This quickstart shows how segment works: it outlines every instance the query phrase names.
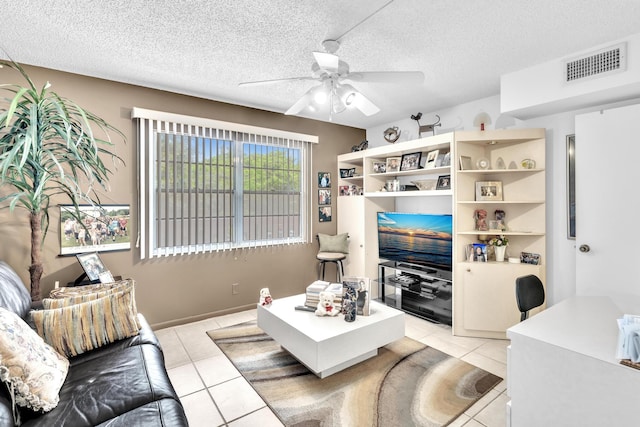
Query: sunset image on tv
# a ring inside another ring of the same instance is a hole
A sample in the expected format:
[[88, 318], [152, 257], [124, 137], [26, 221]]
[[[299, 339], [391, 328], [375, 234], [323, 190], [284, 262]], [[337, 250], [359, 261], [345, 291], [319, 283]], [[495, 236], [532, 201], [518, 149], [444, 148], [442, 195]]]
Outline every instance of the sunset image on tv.
[[379, 257], [387, 260], [428, 266], [450, 270], [451, 266], [452, 238], [452, 215], [440, 215], [409, 213], [399, 213], [379, 212], [378, 217]]

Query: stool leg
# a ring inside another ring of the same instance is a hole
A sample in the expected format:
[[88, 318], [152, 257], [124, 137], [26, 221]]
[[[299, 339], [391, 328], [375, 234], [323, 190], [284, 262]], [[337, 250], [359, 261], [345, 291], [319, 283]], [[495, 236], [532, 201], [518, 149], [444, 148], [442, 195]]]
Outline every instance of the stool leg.
[[336, 267], [338, 280], [338, 284], [342, 282], [342, 277], [344, 276], [344, 272], [343, 265], [341, 260], [339, 260], [336, 263]]
[[321, 261], [321, 271], [322, 273], [321, 280], [325, 281], [325, 267], [326, 263], [325, 261]]

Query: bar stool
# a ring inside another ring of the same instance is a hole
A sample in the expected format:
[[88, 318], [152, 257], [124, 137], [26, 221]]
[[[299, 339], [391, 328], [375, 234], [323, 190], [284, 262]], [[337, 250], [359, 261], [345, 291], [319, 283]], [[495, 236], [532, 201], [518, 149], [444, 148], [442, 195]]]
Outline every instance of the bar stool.
[[319, 233], [316, 237], [321, 245], [316, 257], [320, 262], [319, 269], [321, 272], [321, 280], [325, 281], [325, 271], [327, 263], [335, 263], [336, 267], [337, 283], [341, 283], [342, 278], [344, 275], [344, 267], [342, 262], [346, 257], [348, 253], [348, 234], [346, 233], [334, 236]]

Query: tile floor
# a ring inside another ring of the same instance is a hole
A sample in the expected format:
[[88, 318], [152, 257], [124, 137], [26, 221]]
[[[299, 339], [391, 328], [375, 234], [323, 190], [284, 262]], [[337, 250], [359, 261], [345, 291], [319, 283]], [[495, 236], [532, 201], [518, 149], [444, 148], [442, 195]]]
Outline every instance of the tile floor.
[[[164, 350], [166, 365], [172, 382], [183, 403], [191, 427], [235, 426], [282, 426], [279, 420], [207, 335], [206, 331], [256, 319], [256, 309], [155, 331]], [[450, 327], [431, 323], [407, 314], [406, 319], [406, 335], [423, 343], [502, 377], [506, 379], [506, 348], [509, 341], [456, 337], [451, 335]], [[454, 427], [506, 427], [506, 405], [509, 399], [506, 394], [506, 383], [503, 381], [450, 425]]]

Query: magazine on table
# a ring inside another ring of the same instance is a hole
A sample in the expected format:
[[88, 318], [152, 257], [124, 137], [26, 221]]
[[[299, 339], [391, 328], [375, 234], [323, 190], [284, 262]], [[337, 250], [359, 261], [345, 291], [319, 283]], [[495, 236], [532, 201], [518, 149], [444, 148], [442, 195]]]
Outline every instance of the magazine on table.
[[371, 282], [369, 278], [359, 277], [343, 277], [343, 288], [350, 285], [356, 288], [357, 296], [357, 315], [370, 316]]

